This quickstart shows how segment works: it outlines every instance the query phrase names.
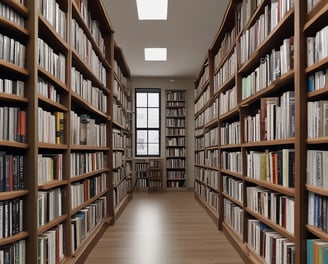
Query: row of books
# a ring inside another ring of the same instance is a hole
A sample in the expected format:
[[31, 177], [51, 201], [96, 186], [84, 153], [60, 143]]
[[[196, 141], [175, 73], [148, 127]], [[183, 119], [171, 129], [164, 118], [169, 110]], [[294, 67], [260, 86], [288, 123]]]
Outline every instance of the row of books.
[[328, 165], [326, 161], [328, 160], [328, 151], [318, 150], [308, 150], [307, 153], [307, 184], [318, 187], [328, 190]]
[[204, 90], [204, 91], [195, 104], [194, 113], [196, 113], [198, 112], [207, 104], [211, 97], [210, 92], [209, 86], [207, 84], [207, 86]]
[[253, 178], [284, 186], [285, 187], [293, 188], [295, 184], [295, 149], [281, 149], [272, 151], [268, 150], [262, 151], [249, 151], [247, 154], [247, 176]]
[[116, 168], [112, 170], [112, 177], [113, 181], [112, 179], [113, 185], [114, 187], [118, 185], [126, 176], [127, 175], [125, 169], [126, 168], [120, 167], [118, 168]]
[[228, 112], [233, 109], [237, 106], [237, 91], [236, 86], [235, 86], [219, 94], [219, 115], [222, 115]]
[[112, 133], [112, 138], [113, 148], [123, 148], [124, 144], [123, 145], [123, 140], [124, 138], [121, 130], [116, 128], [113, 128]]
[[248, 219], [248, 239], [247, 243], [250, 248], [259, 256], [263, 258], [265, 263], [269, 263], [290, 264], [295, 263], [295, 243], [290, 241], [279, 233], [273, 230], [267, 226], [263, 223], [256, 219]]
[[60, 216], [64, 213], [64, 207], [63, 207], [65, 199], [65, 190], [61, 188], [55, 188], [48, 191], [38, 191], [38, 195], [36, 196], [38, 197], [37, 210], [38, 213], [37, 222], [38, 227], [40, 227]]
[[71, 154], [71, 177], [79, 176], [85, 174], [95, 171], [107, 168], [107, 156], [105, 152], [74, 152], [72, 153]]
[[103, 147], [107, 147], [107, 125], [104, 123], [100, 123], [86, 114], [78, 114], [71, 110], [71, 122], [72, 126], [71, 135], [71, 140], [72, 144], [81, 145], [86, 145]]
[[226, 61], [224, 64], [217, 73], [217, 74], [214, 75], [214, 93], [217, 93], [223, 85], [224, 84], [233, 76], [234, 76], [237, 70], [237, 52], [235, 47], [233, 54], [232, 52], [232, 54]]
[[80, 246], [88, 237], [92, 231], [106, 216], [107, 201], [106, 197], [101, 197], [81, 210], [79, 212], [72, 216], [71, 221], [71, 226], [72, 242], [71, 240], [72, 251], [75, 252]]
[[38, 3], [38, 8], [40, 12], [48, 21], [54, 28], [57, 33], [65, 40], [67, 39], [67, 24], [66, 13], [60, 8], [59, 3], [54, 0], [39, 0]]
[[[128, 84], [128, 80], [126, 76], [125, 77], [121, 69], [119, 64], [115, 58], [114, 59], [114, 63], [113, 68], [116, 75], [117, 76], [120, 83], [127, 88]], [[129, 95], [129, 91], [127, 89], [126, 91], [127, 95]]]
[[308, 78], [308, 92], [319, 90], [328, 86], [328, 68], [325, 69], [316, 71], [316, 72], [309, 75]]
[[328, 43], [328, 26], [326, 26], [320, 30], [312, 37], [308, 37], [306, 38], [307, 42], [307, 66], [310, 66], [327, 57], [328, 57], [328, 47], [327, 49]]
[[66, 60], [65, 56], [61, 53], [55, 50], [44, 40], [40, 38], [38, 38], [38, 65], [62, 82], [65, 83], [66, 81]]
[[0, 201], [0, 239], [7, 238], [17, 234], [23, 231], [23, 201], [20, 197], [15, 199], [9, 200], [4, 200]]
[[92, 81], [87, 78], [80, 72], [74, 67], [72, 67], [71, 70], [71, 88], [73, 92], [74, 92], [90, 103], [93, 106], [100, 111], [106, 113], [107, 111], [107, 96], [104, 92], [103, 89], [97, 87], [92, 84]]
[[137, 181], [136, 186], [140, 188], [147, 188], [148, 186], [148, 179], [144, 178], [138, 178]]
[[219, 166], [219, 150], [217, 149], [209, 149], [211, 150], [207, 150], [206, 153], [205, 163], [201, 163], [201, 164], [205, 164], [205, 166], [213, 168], [218, 168]]
[[22, 27], [24, 27], [25, 23], [24, 17], [22, 16], [16, 11], [12, 8], [3, 2], [0, 2], [0, 17], [4, 18]]
[[169, 136], [184, 136], [185, 134], [185, 128], [167, 128], [165, 129], [166, 131], [166, 135]]
[[41, 107], [38, 107], [38, 136], [39, 142], [49, 143], [54, 144], [64, 144], [64, 136], [65, 126], [64, 113], [62, 112], [54, 112], [54, 113], [43, 110]]
[[233, 152], [223, 151], [221, 155], [221, 165], [222, 169], [241, 174], [242, 172], [242, 165], [241, 152]]
[[328, 100], [319, 100], [321, 101], [308, 102], [308, 138], [313, 139], [311, 138], [327, 137], [328, 135]]
[[244, 142], [255, 142], [267, 140], [273, 140], [286, 138], [290, 138], [295, 136], [295, 100], [294, 91], [289, 91], [284, 93], [283, 93], [281, 97], [262, 97], [260, 103], [260, 109], [253, 115], [249, 115], [245, 117], [244, 122]]
[[224, 175], [222, 176], [223, 182], [223, 192], [227, 194], [233, 198], [241, 202], [243, 201], [243, 182], [240, 180], [230, 176]]
[[120, 167], [123, 166], [125, 159], [125, 154], [121, 151], [113, 151], [112, 166], [115, 169]]
[[161, 188], [163, 187], [162, 180], [163, 179], [160, 178], [156, 179], [151, 179], [153, 180], [149, 182], [149, 187], [152, 188]]
[[307, 223], [312, 226], [316, 227], [322, 230], [322, 232], [327, 233], [328, 233], [328, 223], [327, 219], [328, 209], [328, 198], [327, 196], [323, 196], [312, 192], [308, 192], [308, 216]]
[[170, 92], [166, 92], [166, 101], [174, 101], [172, 102], [178, 101], [182, 101], [184, 102], [186, 98], [185, 93], [184, 91], [168, 91]]
[[149, 178], [152, 179], [162, 179], [162, 171], [160, 170], [150, 170], [149, 173]]
[[321, 239], [315, 238], [313, 239], [307, 239], [306, 243], [307, 259], [307, 264], [323, 263], [327, 263], [328, 261], [328, 242]]
[[38, 263], [41, 264], [55, 264], [60, 262], [64, 257], [64, 237], [63, 224], [60, 224], [54, 228], [47, 231], [38, 236], [37, 240], [38, 248]]
[[13, 155], [4, 151], [0, 151], [0, 192], [7, 192], [20, 190], [24, 189], [25, 185], [24, 182], [24, 156], [20, 155]]
[[284, 194], [274, 192], [259, 186], [251, 186], [246, 188], [247, 198], [247, 207], [253, 211], [261, 215], [286, 229], [289, 233], [294, 234], [294, 198], [283, 195]]
[[81, 205], [88, 200], [93, 197], [106, 190], [106, 175], [107, 174], [103, 173], [101, 175], [90, 178], [88, 178], [80, 182], [76, 182], [71, 184], [71, 193], [75, 193], [71, 197], [71, 208], [75, 208]]
[[186, 113], [186, 111], [184, 107], [180, 107], [182, 108], [172, 108], [166, 109], [166, 117], [185, 117]]
[[121, 87], [116, 79], [114, 79], [113, 86], [113, 95], [117, 97], [116, 98], [119, 104], [121, 104], [124, 109], [131, 109], [131, 106], [130, 108], [128, 99], [127, 95], [127, 92], [125, 87]]
[[170, 148], [166, 148], [166, 156], [171, 157], [169, 156], [173, 157], [172, 156], [178, 157], [185, 156], [186, 153], [185, 148], [176, 148], [168, 147]]
[[105, 48], [106, 50], [104, 39], [101, 32], [98, 20], [94, 20], [93, 18], [97, 17], [98, 14], [91, 14], [89, 7], [89, 5], [88, 0], [76, 0], [75, 2], [77, 3], [78, 9], [80, 12], [80, 14], [91, 34], [98, 47], [102, 52], [104, 55], [105, 53]]
[[203, 183], [217, 190], [219, 189], [219, 173], [217, 170], [213, 170], [199, 167], [196, 167], [196, 179], [197, 179]]
[[222, 145], [233, 144], [239, 144], [241, 143], [240, 130], [240, 121], [236, 121], [232, 123], [224, 123], [220, 128], [220, 136], [221, 140], [220, 144]]
[[179, 181], [172, 180], [168, 180], [166, 184], [166, 187], [169, 188], [185, 188], [186, 186], [186, 182], [184, 181], [179, 180]]
[[218, 52], [215, 54], [214, 61], [214, 67], [215, 71], [219, 69], [218, 68], [221, 63], [233, 47], [235, 45], [236, 33], [236, 29], [234, 26], [231, 30], [231, 31], [225, 33], [224, 37], [220, 44]]
[[3, 263], [12, 263], [16, 264], [21, 263], [26, 263], [26, 241], [24, 240], [19, 240], [19, 241], [3, 246], [0, 247], [0, 262]]
[[[240, 65], [242, 65], [249, 60], [249, 58], [253, 55], [256, 50], [270, 34], [272, 31], [284, 17], [287, 12], [293, 8], [293, 1], [289, 1], [289, 5], [278, 5], [278, 0], [272, 0], [270, 6], [266, 5], [264, 9], [264, 13], [260, 16], [254, 24], [241, 35], [239, 44], [241, 49], [240, 48], [239, 61]], [[279, 9], [279, 7], [285, 7], [284, 10]], [[282, 1], [287, 2], [287, 0]]]
[[261, 2], [260, 0], [243, 0], [237, 7], [237, 34], [244, 28], [253, 14], [254, 12]]
[[240, 207], [231, 201], [225, 198], [224, 199], [223, 205], [224, 207], [224, 211], [223, 209], [224, 215], [224, 223], [228, 224], [241, 239], [243, 235], [243, 226], [244, 210]]
[[39, 76], [38, 79], [38, 91], [39, 95], [40, 95], [57, 103], [60, 103], [60, 92], [59, 94], [55, 86], [48, 81], [45, 80]]
[[281, 76], [289, 72], [293, 67], [293, 58], [294, 42], [293, 36], [283, 40], [283, 44], [280, 46], [280, 50], [272, 50], [272, 52], [261, 59], [260, 64], [254, 71], [247, 76], [242, 78], [242, 99], [245, 99], [265, 88], [267, 88], [270, 84]]
[[206, 164], [205, 163], [205, 151], [197, 151], [195, 154], [195, 164], [200, 165]]
[[85, 64], [89, 66], [92, 72], [99, 81], [106, 87], [106, 69], [102, 63], [94, 48], [91, 41], [88, 38], [84, 31], [79, 25], [77, 21], [73, 19], [71, 27], [72, 29], [71, 39], [72, 45], [75, 50], [79, 55]]
[[173, 159], [168, 159], [166, 160], [166, 164], [167, 168], [184, 168], [185, 166], [185, 159], [183, 158], [179, 158], [175, 159], [175, 158]]
[[22, 97], [24, 97], [25, 82], [24, 84], [24, 82], [17, 79], [18, 80], [13, 80], [4, 78], [0, 78], [0, 93], [5, 93], [15, 95]]
[[0, 109], [0, 140], [9, 141], [14, 141], [24, 143], [26, 142], [27, 134], [26, 126], [27, 124], [27, 115], [26, 111], [17, 107], [3, 106], [1, 106]]
[[113, 106], [112, 111], [113, 109], [112, 117], [113, 121], [119, 124], [123, 127], [125, 128], [128, 123], [126, 119], [125, 111], [124, 111], [120, 105], [119, 105], [115, 103], [117, 102], [113, 103]]
[[218, 118], [218, 108], [219, 100], [217, 97], [205, 110], [203, 113], [204, 113], [204, 120], [205, 124], [206, 124]]
[[177, 146], [185, 146], [185, 138], [183, 137], [175, 138], [175, 137], [173, 138], [166, 138], [166, 145], [167, 147], [174, 146], [172, 147]]
[[204, 111], [200, 113], [195, 118], [195, 136], [199, 136], [199, 135], [203, 134], [203, 127], [205, 124], [205, 113]]
[[185, 171], [183, 170], [179, 170], [173, 171], [175, 170], [170, 170], [168, 171], [167, 172], [167, 179], [170, 180], [176, 180], [185, 179]]
[[167, 117], [166, 120], [166, 127], [185, 127], [186, 125], [185, 119], [173, 118], [171, 118]]
[[167, 101], [166, 103], [166, 107], [168, 108], [173, 107], [171, 108], [180, 107], [185, 107], [185, 101]]
[[127, 194], [130, 189], [130, 186], [128, 180], [124, 179], [114, 190], [113, 188], [113, 202], [115, 208], [124, 198]]
[[55, 180], [62, 180], [63, 178], [63, 155], [61, 154], [38, 154], [38, 185], [39, 185]]
[[217, 146], [219, 143], [218, 132], [218, 128], [216, 127], [209, 130], [204, 133], [204, 145], [202, 146], [208, 147]]
[[6, 35], [0, 33], [0, 60], [3, 60], [10, 63], [14, 64], [19, 67], [24, 68], [25, 66], [25, 56], [26, 48], [23, 44], [16, 40]]
[[209, 65], [207, 60], [204, 65], [203, 73], [201, 73], [198, 84], [195, 90], [194, 91], [194, 98], [197, 98], [202, 92], [204, 84], [209, 80]]

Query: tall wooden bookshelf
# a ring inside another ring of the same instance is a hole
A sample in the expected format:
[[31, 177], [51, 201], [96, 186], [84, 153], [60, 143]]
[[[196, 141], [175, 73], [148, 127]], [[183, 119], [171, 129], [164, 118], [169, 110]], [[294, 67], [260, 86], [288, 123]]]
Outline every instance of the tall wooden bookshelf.
[[186, 169], [186, 155], [185, 151], [186, 137], [186, 102], [185, 104], [186, 96], [184, 90], [165, 90], [165, 98], [166, 114], [165, 120], [166, 124], [165, 128], [166, 158], [166, 189], [173, 189], [177, 190], [186, 188], [186, 176], [187, 178]]
[[[223, 21], [195, 80], [195, 169], [196, 173], [195, 186], [195, 196], [212, 217], [247, 262], [271, 263], [278, 258], [285, 258], [283, 263], [312, 263], [314, 256], [313, 248], [328, 246], [326, 218], [327, 188], [326, 170], [327, 156], [325, 151], [327, 143], [324, 124], [327, 93], [327, 48], [327, 32], [328, 4], [324, 1], [283, 1], [255, 1], [230, 1]], [[218, 142], [212, 142], [208, 134], [212, 132], [217, 135]], [[218, 197], [218, 208], [213, 209], [213, 194]], [[211, 116], [213, 107], [217, 102], [218, 116]], [[214, 154], [218, 150], [218, 165], [214, 166]], [[212, 178], [219, 188], [213, 188]]]
[[131, 149], [132, 145], [131, 128], [131, 96], [129, 86], [130, 72], [121, 49], [115, 44], [114, 51], [114, 79], [112, 105], [113, 105], [112, 120], [113, 138], [112, 142], [113, 160], [112, 172], [113, 176], [113, 192], [114, 212], [115, 218], [117, 218], [131, 198], [132, 178], [131, 180], [132, 170]]
[[[1, 206], [17, 209], [9, 213], [12, 217], [13, 231], [5, 228], [6, 232], [0, 239], [1, 250], [8, 256], [9, 248], [19, 252], [21, 256], [20, 263], [35, 263], [44, 259], [46, 255], [53, 254], [56, 263], [81, 263], [108, 225], [119, 214], [114, 209], [114, 189], [112, 176], [113, 162], [112, 141], [113, 113], [112, 104], [114, 79], [120, 82], [128, 91], [128, 84], [121, 82], [121, 76], [114, 72], [114, 58], [118, 62], [125, 77], [129, 79], [129, 72], [119, 48], [115, 45], [113, 30], [101, 0], [52, 1], [8, 0], [1, 1], [0, 8], [11, 12], [1, 12], [0, 45], [6, 45], [6, 49], [1, 46], [0, 66], [1, 70], [0, 79], [1, 123], [5, 112], [7, 117], [5, 134], [0, 134], [1, 158], [1, 171], [8, 175], [11, 184], [0, 196]], [[122, 122], [123, 136], [130, 128]], [[8, 161], [7, 171], [3, 171], [3, 161]], [[7, 45], [13, 45], [14, 52], [12, 55]]]

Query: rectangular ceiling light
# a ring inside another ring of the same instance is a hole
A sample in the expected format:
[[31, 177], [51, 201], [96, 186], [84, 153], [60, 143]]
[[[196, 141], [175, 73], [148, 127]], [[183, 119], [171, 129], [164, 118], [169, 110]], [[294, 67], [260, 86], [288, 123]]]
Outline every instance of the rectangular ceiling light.
[[146, 48], [144, 49], [145, 57], [145, 61], [166, 61], [167, 59], [167, 48]]
[[136, 0], [137, 5], [138, 17], [139, 20], [167, 20], [168, 0]]

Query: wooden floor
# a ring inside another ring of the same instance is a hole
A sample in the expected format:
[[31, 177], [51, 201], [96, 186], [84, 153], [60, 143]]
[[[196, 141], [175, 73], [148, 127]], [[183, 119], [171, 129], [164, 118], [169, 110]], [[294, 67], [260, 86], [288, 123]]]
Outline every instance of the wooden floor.
[[238, 254], [230, 244], [223, 233], [219, 232], [205, 211], [198, 203], [195, 199], [193, 192], [172, 192], [156, 193], [140, 192], [134, 194], [133, 199], [127, 207], [114, 226], [109, 227], [97, 244], [89, 256], [85, 263], [90, 264], [106, 264], [110, 263], [117, 264], [207, 264], [230, 263], [243, 263]]

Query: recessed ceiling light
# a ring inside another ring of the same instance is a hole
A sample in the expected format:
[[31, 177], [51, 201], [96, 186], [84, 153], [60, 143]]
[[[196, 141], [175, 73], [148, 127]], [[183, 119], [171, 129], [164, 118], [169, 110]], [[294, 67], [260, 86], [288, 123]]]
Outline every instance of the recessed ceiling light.
[[138, 17], [139, 20], [167, 20], [168, 0], [136, 0], [137, 5]]
[[144, 51], [145, 57], [145, 61], [166, 61], [167, 59], [167, 48], [145, 48]]

